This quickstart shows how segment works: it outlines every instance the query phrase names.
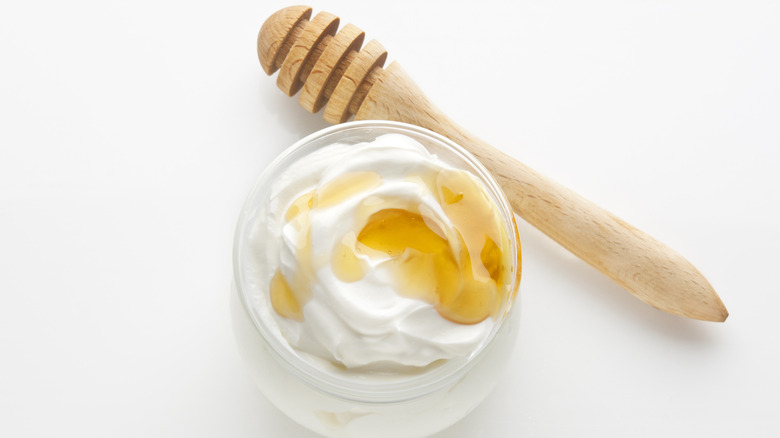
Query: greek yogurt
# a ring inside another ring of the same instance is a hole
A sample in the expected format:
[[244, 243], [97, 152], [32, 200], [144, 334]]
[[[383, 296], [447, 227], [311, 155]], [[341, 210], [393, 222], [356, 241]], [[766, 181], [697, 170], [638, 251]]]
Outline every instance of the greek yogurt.
[[485, 342], [513, 296], [514, 265], [507, 224], [483, 185], [476, 177], [441, 160], [412, 138], [397, 134], [385, 134], [372, 141], [355, 144], [334, 143], [310, 153], [283, 171], [270, 187], [260, 216], [266, 219], [256, 224], [249, 235], [248, 302], [283, 343], [298, 354], [332, 369], [392, 373], [406, 373], [472, 354]]

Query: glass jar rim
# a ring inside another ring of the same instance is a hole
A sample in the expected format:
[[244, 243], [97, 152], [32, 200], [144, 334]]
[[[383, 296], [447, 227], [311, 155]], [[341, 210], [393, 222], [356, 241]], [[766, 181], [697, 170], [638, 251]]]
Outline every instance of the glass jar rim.
[[[347, 122], [325, 128], [300, 139], [274, 159], [261, 174], [251, 189], [241, 210], [235, 232], [233, 246], [233, 268], [234, 282], [241, 305], [277, 360], [286, 364], [286, 368], [307, 385], [315, 389], [343, 399], [365, 403], [395, 403], [423, 397], [459, 379], [470, 369], [481, 354], [491, 343], [517, 304], [512, 304], [517, 299], [521, 268], [520, 243], [514, 214], [504, 193], [489, 171], [470, 153], [450, 139], [424, 128], [401, 122], [368, 120]], [[245, 240], [244, 226], [251, 217], [252, 201], [260, 190], [272, 183], [270, 179], [274, 173], [308, 154], [320, 149], [324, 145], [305, 151], [306, 147], [321, 139], [336, 134], [365, 129], [377, 129], [384, 133], [399, 133], [412, 138], [423, 137], [452, 152], [469, 166], [467, 170], [478, 177], [487, 188], [499, 208], [507, 227], [513, 253], [511, 259], [514, 270], [510, 292], [511, 296], [498, 320], [487, 337], [468, 356], [452, 359], [428, 371], [399, 380], [375, 382], [347, 378], [324, 370], [294, 351], [292, 347], [285, 344], [265, 323], [247, 297], [242, 266], [242, 246]]]

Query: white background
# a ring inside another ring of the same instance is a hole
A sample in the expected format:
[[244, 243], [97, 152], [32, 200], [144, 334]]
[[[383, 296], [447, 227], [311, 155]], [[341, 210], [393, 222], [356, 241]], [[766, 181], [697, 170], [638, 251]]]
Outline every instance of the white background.
[[[780, 230], [780, 3], [773, 1], [604, 1], [432, 2], [395, 0], [382, 6], [363, 1], [324, 1], [312, 6], [335, 13], [379, 40], [438, 105], [469, 130], [545, 174], [569, 186], [683, 253], [709, 278], [732, 314], [725, 324], [698, 322], [665, 314], [643, 304], [524, 223], [520, 223], [524, 254], [521, 333], [502, 385], [472, 415], [436, 438], [598, 436], [780, 436], [779, 265]], [[249, 382], [233, 342], [228, 311], [232, 233], [244, 196], [268, 162], [294, 141], [326, 125], [284, 95], [261, 70], [255, 54], [255, 35], [265, 18], [286, 2], [114, 1], [15, 1], [0, 3], [0, 436], [312, 437], [273, 408]]]

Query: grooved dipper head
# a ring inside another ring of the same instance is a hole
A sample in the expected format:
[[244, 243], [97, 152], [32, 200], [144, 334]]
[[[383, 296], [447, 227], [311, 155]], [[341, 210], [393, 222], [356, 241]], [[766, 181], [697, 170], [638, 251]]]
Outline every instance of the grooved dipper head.
[[279, 68], [290, 49], [294, 38], [291, 33], [298, 23], [304, 20], [309, 20], [312, 13], [312, 8], [307, 6], [292, 6], [280, 10], [271, 15], [263, 24], [259, 32], [257, 42], [257, 50], [260, 63], [264, 71], [269, 75], [273, 74]]

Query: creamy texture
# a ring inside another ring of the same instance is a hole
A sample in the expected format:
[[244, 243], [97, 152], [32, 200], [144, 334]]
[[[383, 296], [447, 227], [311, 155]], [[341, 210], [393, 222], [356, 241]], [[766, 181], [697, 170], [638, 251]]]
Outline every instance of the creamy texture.
[[[251, 236], [257, 292], [253, 297], [258, 311], [295, 351], [307, 353], [343, 367], [393, 371], [430, 365], [436, 361], [468, 356], [487, 339], [503, 306], [509, 298], [513, 272], [509, 272], [507, 228], [499, 213], [475, 177], [452, 168], [409, 137], [389, 133], [365, 145], [334, 144], [308, 155], [288, 168], [272, 186], [265, 214], [268, 219], [254, 230]], [[472, 239], [478, 241], [479, 248], [460, 262], [469, 268], [462, 281], [482, 287], [467, 303], [469, 309], [463, 310], [464, 305], [442, 304], [445, 300], [414, 289], [439, 291], [450, 277], [463, 274], [452, 266]], [[394, 227], [398, 217], [418, 219], [402, 236], [412, 246], [420, 246], [398, 254], [379, 233], [385, 223]], [[480, 193], [476, 206], [464, 206], [470, 215], [452, 216], [463, 194], [451, 193], [440, 181], [451, 181]], [[428, 263], [440, 263], [455, 270], [447, 278], [431, 277], [435, 285], [426, 284], [426, 275], [410, 269], [411, 260], [428, 270]], [[446, 241], [456, 256], [434, 259], [417, 241], [429, 241], [434, 246]], [[487, 245], [484, 235], [458, 231], [457, 224], [487, 229]]]

